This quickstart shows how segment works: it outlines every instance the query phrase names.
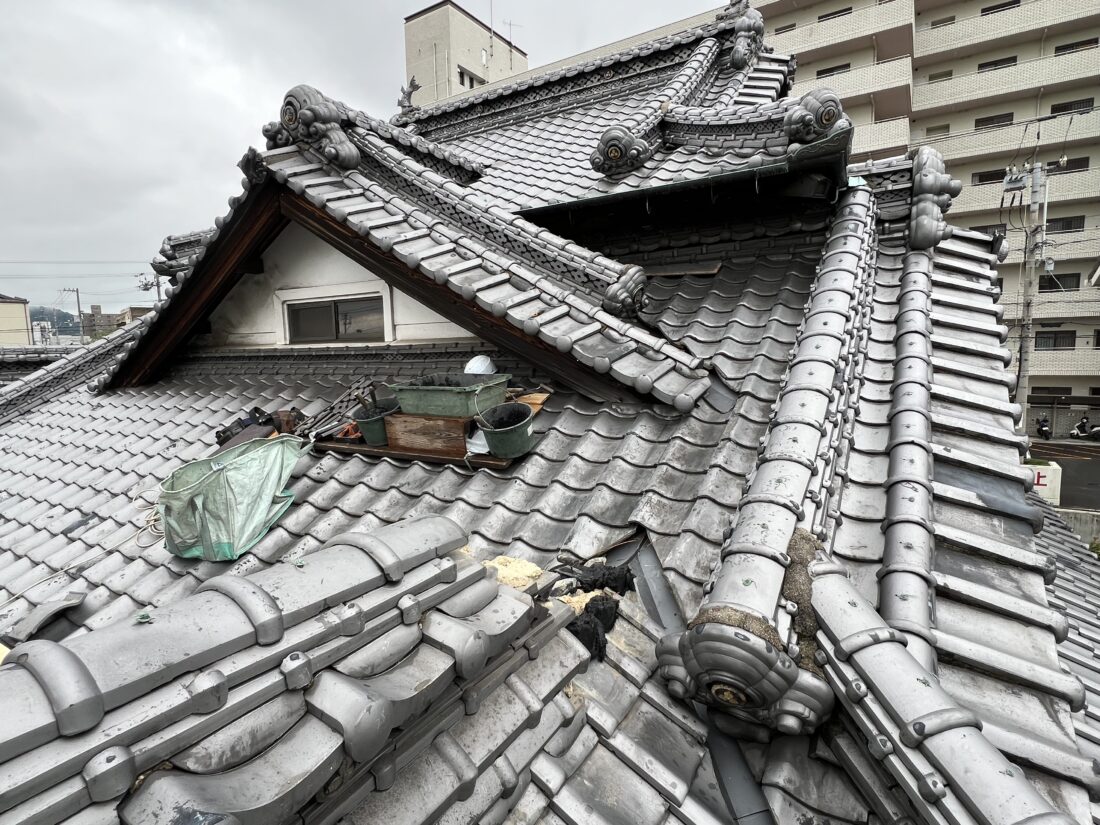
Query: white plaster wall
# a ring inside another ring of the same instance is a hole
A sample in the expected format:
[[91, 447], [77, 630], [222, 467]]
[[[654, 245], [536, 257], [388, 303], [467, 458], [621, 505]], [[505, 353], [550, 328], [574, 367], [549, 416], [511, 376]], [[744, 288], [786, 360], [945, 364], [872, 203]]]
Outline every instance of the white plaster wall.
[[340, 298], [381, 296], [384, 300], [387, 341], [411, 342], [415, 341], [469, 339], [476, 337], [399, 291], [391, 288], [376, 276], [301, 227], [291, 223], [263, 254], [263, 274], [245, 275], [210, 316], [212, 332], [201, 342], [210, 346], [275, 346], [288, 344], [285, 306], [289, 303]]

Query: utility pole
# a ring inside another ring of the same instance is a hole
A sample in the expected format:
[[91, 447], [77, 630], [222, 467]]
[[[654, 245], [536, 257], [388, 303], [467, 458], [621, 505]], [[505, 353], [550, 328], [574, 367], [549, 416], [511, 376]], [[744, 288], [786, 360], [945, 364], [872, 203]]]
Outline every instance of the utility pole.
[[160, 279], [160, 274], [154, 271], [151, 278], [146, 277], [143, 272], [135, 276], [143, 279], [139, 283], [138, 288], [143, 291], [147, 291], [155, 287], [157, 294], [158, 303], [162, 298]]
[[[1033, 158], [1030, 184], [1031, 188], [1030, 195], [1028, 228], [1025, 234], [1026, 275], [1023, 287], [1022, 330], [1019, 352], [1019, 361], [1017, 397], [1022, 409], [1022, 419], [1025, 429], [1030, 425], [1028, 400], [1029, 388], [1031, 343], [1033, 334], [1033, 297], [1036, 293], [1036, 274], [1037, 265], [1046, 247], [1046, 225], [1048, 209], [1048, 195], [1047, 176], [1043, 164]], [[1010, 179], [1014, 177], [1011, 173], [1005, 178], [1006, 191], [1012, 191]], [[1042, 206], [1042, 219], [1037, 221]], [[1018, 176], [1022, 182], [1023, 176]]]
[[77, 288], [64, 288], [60, 291], [64, 292], [75, 293], [78, 312], [78, 321], [80, 341], [81, 346], [85, 343], [84, 338], [84, 328], [79, 289]]

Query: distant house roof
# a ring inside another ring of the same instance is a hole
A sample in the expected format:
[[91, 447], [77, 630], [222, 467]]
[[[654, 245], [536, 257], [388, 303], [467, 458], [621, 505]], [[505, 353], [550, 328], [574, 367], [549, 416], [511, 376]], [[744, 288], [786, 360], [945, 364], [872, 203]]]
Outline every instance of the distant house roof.
[[9, 303], [21, 303], [25, 304], [29, 302], [27, 299], [11, 296], [4, 294], [0, 293], [0, 302]]
[[[1100, 812], [1100, 724], [1088, 702], [1097, 695], [1097, 562], [1031, 490], [997, 285], [1003, 239], [949, 225], [945, 216], [959, 190], [936, 152], [848, 165], [849, 122], [829, 92], [788, 99], [791, 65], [763, 50], [760, 16], [738, 2], [709, 25], [595, 67], [389, 126], [304, 86], [290, 90], [264, 150], [244, 157], [245, 189], [211, 231], [174, 239], [163, 256], [175, 282], [155, 312], [0, 391], [0, 630], [14, 649], [0, 672], [0, 691], [19, 712], [0, 716], [0, 806], [11, 821], [396, 823], [475, 822], [722, 825], [785, 822], [1085, 825]], [[211, 455], [217, 429], [251, 407], [302, 409], [304, 435], [344, 420], [367, 382], [457, 369], [476, 354], [489, 354], [502, 371], [555, 390], [533, 424], [534, 449], [503, 470], [306, 450], [290, 475], [293, 504], [254, 547], [232, 563], [178, 558], [151, 531], [151, 490], [186, 462]], [[485, 340], [341, 348], [203, 349], [187, 340], [262, 250], [292, 220]], [[612, 578], [600, 563], [629, 566], [635, 581], [605, 636], [541, 591], [574, 578], [588, 598]], [[509, 575], [501, 555], [540, 566], [529, 577]]]

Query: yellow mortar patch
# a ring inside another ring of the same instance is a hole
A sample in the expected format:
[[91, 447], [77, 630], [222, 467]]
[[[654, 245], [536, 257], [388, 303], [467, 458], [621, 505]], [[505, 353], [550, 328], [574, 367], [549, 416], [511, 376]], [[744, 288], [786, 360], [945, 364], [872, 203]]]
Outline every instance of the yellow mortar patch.
[[504, 555], [500, 555], [490, 560], [482, 563], [486, 566], [494, 568], [497, 572], [498, 582], [522, 591], [542, 577], [543, 571], [539, 566], [524, 560]]

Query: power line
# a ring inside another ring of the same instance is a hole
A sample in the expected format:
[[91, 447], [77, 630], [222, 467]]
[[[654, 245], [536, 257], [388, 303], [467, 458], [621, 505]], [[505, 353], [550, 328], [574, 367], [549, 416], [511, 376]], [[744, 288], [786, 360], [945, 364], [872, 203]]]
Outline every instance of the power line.
[[94, 277], [98, 278], [109, 277], [138, 277], [148, 274], [144, 272], [110, 272], [88, 273], [58, 273], [51, 273], [11, 274], [5, 273], [0, 273], [0, 277], [13, 280], [21, 280], [47, 278], [83, 278]]
[[0, 259], [0, 264], [11, 264], [34, 265], [44, 264], [59, 265], [97, 265], [120, 264], [140, 264], [147, 265], [149, 260], [130, 260], [126, 259], [108, 260], [65, 260], [57, 259], [53, 260], [39, 259]]

